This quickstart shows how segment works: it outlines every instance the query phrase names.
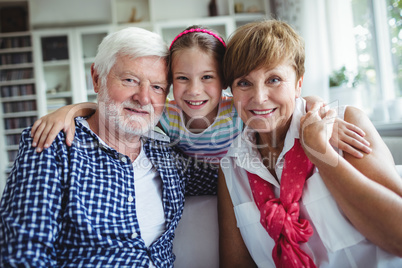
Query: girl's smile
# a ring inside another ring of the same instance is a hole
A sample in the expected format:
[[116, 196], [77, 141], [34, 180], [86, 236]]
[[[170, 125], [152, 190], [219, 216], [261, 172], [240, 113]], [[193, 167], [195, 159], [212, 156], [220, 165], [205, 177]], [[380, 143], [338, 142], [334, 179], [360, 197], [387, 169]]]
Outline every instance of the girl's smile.
[[173, 87], [173, 92], [174, 98], [178, 106], [183, 110], [186, 119], [191, 118], [193, 122], [197, 118], [208, 121], [212, 123], [217, 115], [223, 84], [220, 73], [218, 64], [213, 56], [198, 48], [187, 48], [174, 55], [172, 63]]

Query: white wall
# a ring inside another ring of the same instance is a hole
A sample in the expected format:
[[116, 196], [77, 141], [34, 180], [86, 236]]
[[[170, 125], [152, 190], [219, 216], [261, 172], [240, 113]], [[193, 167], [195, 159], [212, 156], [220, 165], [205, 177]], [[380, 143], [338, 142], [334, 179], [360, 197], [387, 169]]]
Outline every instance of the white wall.
[[[42, 27], [44, 26], [51, 27], [62, 25], [91, 24], [111, 23], [110, 0], [30, 0], [30, 21], [33, 28]], [[67, 12], [72, 10], [75, 12]]]

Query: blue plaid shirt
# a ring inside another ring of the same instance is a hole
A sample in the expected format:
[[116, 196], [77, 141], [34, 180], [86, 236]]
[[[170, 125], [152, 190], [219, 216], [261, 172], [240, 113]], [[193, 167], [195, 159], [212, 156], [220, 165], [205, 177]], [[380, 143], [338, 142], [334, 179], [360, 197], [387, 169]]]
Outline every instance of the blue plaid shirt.
[[0, 242], [1, 250], [0, 267], [148, 267], [151, 259], [156, 267], [172, 267], [175, 257], [172, 252], [174, 232], [182, 215], [184, 203], [184, 195], [216, 194], [217, 170], [198, 167], [193, 161], [169, 145], [169, 141], [147, 138], [143, 148], [159, 174], [163, 183], [162, 196], [166, 221], [166, 231], [148, 249], [142, 239], [135, 207], [134, 170], [130, 159], [111, 148], [100, 143], [98, 137], [77, 121], [75, 138], [73, 147], [66, 147], [64, 140], [64, 133], [60, 132], [50, 148], [39, 154], [31, 147], [30, 129], [23, 130], [19, 152], [6, 186], [0, 205]]

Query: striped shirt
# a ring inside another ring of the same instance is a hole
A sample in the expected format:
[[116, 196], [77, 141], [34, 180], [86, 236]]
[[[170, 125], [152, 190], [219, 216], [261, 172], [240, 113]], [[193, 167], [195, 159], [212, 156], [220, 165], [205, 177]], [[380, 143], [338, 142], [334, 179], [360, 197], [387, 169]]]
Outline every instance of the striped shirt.
[[157, 133], [151, 138], [144, 139], [143, 149], [162, 180], [162, 200], [166, 221], [165, 232], [147, 248], [142, 238], [135, 206], [136, 200], [133, 166], [129, 158], [110, 147], [102, 144], [97, 136], [76, 120], [76, 131], [73, 147], [66, 147], [64, 133], [60, 132], [50, 147], [39, 154], [31, 146], [30, 127], [22, 132], [19, 152], [6, 185], [0, 205], [0, 267], [148, 267], [151, 260], [156, 267], [172, 267], [175, 257], [172, 251], [174, 232], [183, 212], [184, 194], [216, 194], [217, 170], [207, 170], [196, 166], [194, 160], [184, 155], [174, 147], [170, 146], [168, 137]]
[[215, 120], [209, 127], [200, 133], [192, 133], [186, 126], [183, 113], [174, 100], [168, 100], [167, 102], [165, 111], [160, 120], [163, 129], [170, 138], [172, 143], [177, 145], [184, 153], [188, 155], [209, 163], [214, 163], [218, 164], [220, 160], [226, 153], [233, 140], [240, 134], [243, 126], [241, 119], [238, 115], [232, 101], [232, 97], [228, 96], [222, 96], [219, 106], [217, 118]]

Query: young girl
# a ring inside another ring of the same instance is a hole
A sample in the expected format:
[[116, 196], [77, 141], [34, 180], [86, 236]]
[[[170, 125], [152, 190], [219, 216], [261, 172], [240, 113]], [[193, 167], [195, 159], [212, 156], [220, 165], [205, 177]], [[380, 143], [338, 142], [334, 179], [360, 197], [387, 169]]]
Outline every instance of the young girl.
[[[225, 53], [226, 45], [222, 37], [213, 30], [198, 26], [191, 26], [182, 32], [175, 38], [170, 46], [170, 69], [169, 78], [172, 79], [174, 100], [167, 99], [165, 111], [160, 120], [159, 125], [171, 139], [172, 144], [177, 144], [183, 152], [207, 163], [218, 164], [220, 159], [226, 154], [228, 148], [244, 127], [233, 105], [232, 97], [224, 95], [223, 91], [226, 87], [222, 73], [222, 61]], [[66, 106], [36, 121], [32, 129], [33, 142], [32, 146], [37, 147], [38, 153], [44, 148], [48, 148], [61, 129], [67, 133], [66, 142], [70, 147], [74, 136], [74, 117], [91, 115], [96, 106], [93, 102]], [[333, 145], [358, 157], [362, 156], [359, 150], [368, 152], [367, 142], [362, 138], [364, 134], [358, 127], [339, 120], [339, 132], [334, 130], [333, 139]], [[318, 103], [320, 99], [309, 97], [311, 104]]]

